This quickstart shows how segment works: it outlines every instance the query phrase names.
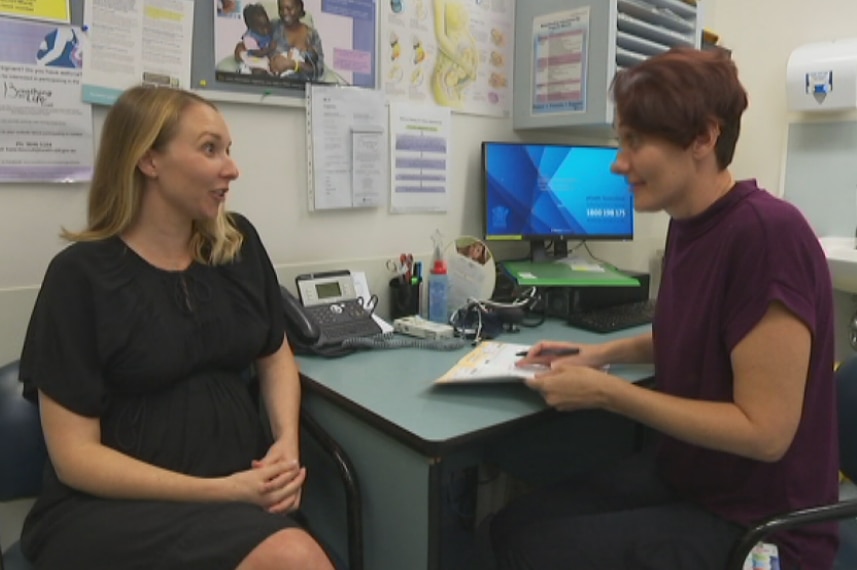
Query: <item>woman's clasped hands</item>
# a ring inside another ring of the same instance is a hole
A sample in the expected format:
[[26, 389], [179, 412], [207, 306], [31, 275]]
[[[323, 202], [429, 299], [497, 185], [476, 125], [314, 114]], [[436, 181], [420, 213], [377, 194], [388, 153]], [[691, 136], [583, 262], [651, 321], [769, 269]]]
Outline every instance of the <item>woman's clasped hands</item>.
[[302, 486], [306, 478], [306, 468], [301, 466], [295, 457], [287, 453], [276, 441], [262, 459], [252, 461], [251, 469], [233, 474], [230, 478], [237, 487], [242, 500], [256, 504], [272, 513], [285, 513], [294, 511], [300, 508]]

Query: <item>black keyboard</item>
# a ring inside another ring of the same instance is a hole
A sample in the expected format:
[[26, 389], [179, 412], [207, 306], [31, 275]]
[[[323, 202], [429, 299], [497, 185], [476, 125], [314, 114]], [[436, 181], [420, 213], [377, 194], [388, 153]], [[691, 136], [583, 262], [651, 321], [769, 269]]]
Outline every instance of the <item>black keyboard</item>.
[[578, 312], [570, 314], [567, 323], [576, 328], [599, 333], [607, 333], [651, 323], [654, 317], [655, 307], [655, 300], [647, 300], [605, 307], [598, 309]]

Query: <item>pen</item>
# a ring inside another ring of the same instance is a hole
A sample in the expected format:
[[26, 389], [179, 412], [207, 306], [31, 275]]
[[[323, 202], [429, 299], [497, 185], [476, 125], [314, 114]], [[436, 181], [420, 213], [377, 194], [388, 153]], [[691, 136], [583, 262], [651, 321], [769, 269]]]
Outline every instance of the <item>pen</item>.
[[[570, 347], [572, 348], [552, 349], [545, 349], [540, 352], [539, 355], [554, 356], [567, 356], [579, 354], [580, 349], [576, 347]], [[529, 351], [527, 350], [516, 353], [516, 356], [523, 357], [527, 355]]]

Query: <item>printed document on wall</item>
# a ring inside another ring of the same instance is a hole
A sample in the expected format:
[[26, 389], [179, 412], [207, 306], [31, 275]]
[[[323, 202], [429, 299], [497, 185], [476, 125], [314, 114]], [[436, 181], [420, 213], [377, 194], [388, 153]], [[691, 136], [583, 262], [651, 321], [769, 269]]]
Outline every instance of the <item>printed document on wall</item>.
[[378, 206], [387, 183], [386, 171], [387, 143], [387, 120], [385, 98], [382, 92], [362, 88], [312, 84], [307, 83], [306, 89], [308, 200], [310, 210], [337, 209]]
[[69, 0], [0, 0], [0, 17], [5, 16], [12, 16], [34, 20], [58, 22], [68, 24], [70, 23], [70, 11]]
[[390, 103], [391, 190], [390, 210], [394, 213], [421, 212], [444, 212], [448, 210], [449, 196], [451, 112], [448, 108], [398, 103]]
[[84, 50], [87, 55], [83, 68], [83, 100], [94, 104], [111, 105], [125, 89], [141, 83], [156, 86], [166, 86], [186, 89], [190, 87], [193, 22], [193, 0], [146, 0], [131, 2], [109, 2], [85, 0], [84, 7]]
[[590, 21], [589, 6], [577, 9], [536, 17], [533, 22], [533, 54], [532, 67], [533, 71], [531, 96], [532, 114], [540, 114], [564, 112], [586, 112], [586, 73], [588, 57], [588, 39], [590, 31]]
[[0, 182], [24, 181], [71, 182], [91, 180], [93, 161], [93, 146], [91, 106], [82, 102], [80, 97], [81, 61], [83, 56], [79, 42], [81, 31], [79, 27], [34, 22], [0, 17], [0, 136]]

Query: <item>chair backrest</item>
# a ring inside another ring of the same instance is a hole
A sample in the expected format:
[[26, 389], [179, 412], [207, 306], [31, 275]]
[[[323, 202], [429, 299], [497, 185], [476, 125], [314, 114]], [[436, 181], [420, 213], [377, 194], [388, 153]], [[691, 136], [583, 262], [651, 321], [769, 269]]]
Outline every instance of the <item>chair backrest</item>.
[[21, 384], [18, 379], [19, 362], [15, 361], [0, 367], [0, 463], [3, 467], [0, 471], [0, 502], [39, 495], [42, 484], [42, 475], [47, 455], [39, 418], [38, 406], [23, 397]]
[[838, 402], [840, 467], [842, 472], [851, 480], [857, 482], [857, 354], [844, 361], [835, 373], [838, 387]]

